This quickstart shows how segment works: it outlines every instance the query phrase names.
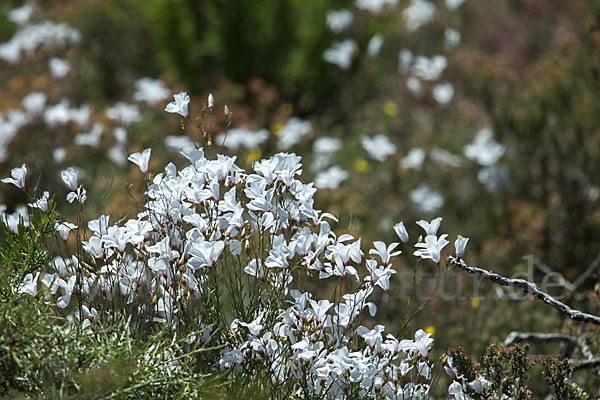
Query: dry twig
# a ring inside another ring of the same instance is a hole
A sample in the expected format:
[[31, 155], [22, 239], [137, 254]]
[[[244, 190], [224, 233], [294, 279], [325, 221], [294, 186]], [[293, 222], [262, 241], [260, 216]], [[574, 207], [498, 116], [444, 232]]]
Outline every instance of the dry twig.
[[495, 273], [480, 268], [468, 266], [464, 261], [453, 256], [449, 256], [448, 261], [450, 265], [457, 267], [467, 272], [479, 275], [499, 285], [517, 287], [521, 288], [531, 295], [556, 309], [570, 318], [577, 321], [592, 323], [596, 325], [600, 325], [600, 317], [577, 310], [572, 309], [567, 305], [557, 300], [548, 294], [540, 290], [535, 284], [523, 279], [513, 279], [507, 278]]

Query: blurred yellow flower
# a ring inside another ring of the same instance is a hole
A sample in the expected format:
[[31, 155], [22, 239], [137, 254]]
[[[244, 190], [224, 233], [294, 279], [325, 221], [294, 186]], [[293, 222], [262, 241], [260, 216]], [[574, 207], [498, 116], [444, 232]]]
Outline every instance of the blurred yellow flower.
[[398, 111], [398, 107], [396, 103], [392, 101], [388, 101], [384, 103], [383, 108], [384, 113], [389, 117], [391, 117], [396, 116]]
[[432, 335], [435, 334], [435, 327], [433, 326], [429, 326], [425, 328], [425, 332]]
[[355, 169], [360, 172], [368, 172], [370, 168], [369, 164], [367, 160], [360, 158], [362, 159], [357, 159], [355, 162]]
[[248, 162], [251, 163], [255, 161], [260, 160], [262, 156], [262, 153], [260, 149], [256, 149], [247, 152], [246, 157]]
[[271, 132], [274, 134], [272, 135], [278, 136], [283, 126], [283, 124], [279, 122], [278, 122], [271, 124]]
[[480, 299], [476, 297], [471, 299], [471, 304], [472, 308], [476, 308], [480, 306]]

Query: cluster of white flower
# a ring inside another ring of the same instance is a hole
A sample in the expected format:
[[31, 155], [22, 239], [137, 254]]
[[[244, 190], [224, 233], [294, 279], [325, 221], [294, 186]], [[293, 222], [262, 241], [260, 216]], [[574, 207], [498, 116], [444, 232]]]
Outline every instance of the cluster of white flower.
[[384, 162], [389, 156], [395, 154], [397, 148], [385, 134], [379, 134], [373, 137], [365, 136], [361, 137], [361, 142], [363, 147], [367, 152], [370, 158], [380, 162]]
[[269, 131], [266, 129], [261, 129], [256, 131], [252, 131], [242, 127], [230, 129], [227, 133], [218, 136], [216, 142], [217, 144], [226, 148], [231, 151], [238, 151], [242, 149], [247, 150], [253, 150], [259, 148], [259, 146], [267, 140], [269, 136]]
[[[201, 342], [225, 347], [218, 361], [219, 367], [254, 376], [258, 364], [265, 366], [271, 380], [286, 385], [298, 395], [344, 398], [351, 393], [362, 398], [423, 398], [429, 394], [432, 365], [429, 359], [431, 335], [419, 330], [413, 340], [400, 340], [389, 333], [384, 337], [385, 326], [377, 325], [372, 329], [361, 325], [365, 308], [373, 318], [378, 308], [369, 299], [377, 287], [386, 292], [390, 290], [390, 278], [396, 273], [390, 261], [400, 253], [397, 243], [374, 242], [367, 259], [361, 249], [361, 241], [348, 234], [336, 235], [327, 222], [336, 218], [313, 208], [316, 188], [299, 180], [302, 169], [299, 155], [282, 153], [255, 163], [251, 175], [235, 165], [236, 158], [221, 155], [208, 160], [200, 148], [184, 154], [190, 164], [179, 171], [172, 162], [149, 182], [145, 208], [137, 217], [115, 225], [109, 225], [110, 216], [103, 215], [87, 224], [91, 236], [83, 235], [77, 225], [67, 222], [56, 222], [55, 231], [66, 242], [72, 232], [81, 240], [84, 256], [56, 257], [46, 271], [37, 271], [26, 276], [17, 291], [37, 297], [42, 286], [58, 307], [68, 312], [69, 321], [91, 329], [95, 320], [108, 318], [118, 300], [126, 311], [129, 304], [148, 323], [165, 323], [175, 328], [180, 325], [194, 302], [209, 303], [215, 288], [211, 280], [228, 265], [237, 265], [241, 274], [255, 279], [259, 300], [244, 316], [237, 314], [230, 324], [215, 328], [210, 320], [200, 320]], [[428, 235], [416, 245], [414, 256], [439, 263], [447, 235], [436, 236], [442, 218], [419, 222]], [[310, 292], [303, 292], [292, 286], [298, 273], [345, 283], [346, 291], [336, 290], [330, 299], [316, 300]], [[86, 193], [73, 168], [61, 172], [61, 179], [70, 190], [66, 200], [85, 203]], [[25, 189], [27, 169], [23, 164], [2, 181]], [[151, 149], [128, 157], [147, 175]], [[27, 206], [49, 212], [49, 192], [44, 192], [43, 196]], [[403, 222], [393, 227], [401, 241], [407, 244], [409, 237]], [[462, 257], [468, 239], [459, 236], [455, 244], [457, 257]], [[211, 329], [222, 329], [221, 335], [212, 336]], [[100, 300], [110, 301], [111, 309], [106, 309]]]
[[[345, 295], [343, 303], [335, 304], [325, 300], [313, 301], [311, 294], [291, 291], [292, 299], [290, 307], [277, 316], [272, 330], [265, 329], [262, 314], [249, 323], [234, 320], [231, 330], [244, 339], [238, 346], [224, 354], [220, 361], [222, 368], [236, 368], [242, 371], [245, 364], [251, 364], [252, 359], [257, 359], [264, 363], [276, 383], [281, 384], [294, 380], [303, 384], [293, 385], [294, 394], [307, 398], [317, 397], [321, 398], [344, 399], [353, 394], [359, 398], [414, 399], [425, 398], [429, 394], [432, 364], [428, 359], [428, 353], [433, 340], [422, 329], [417, 332], [414, 340], [399, 340], [390, 334], [383, 338], [384, 326], [378, 324], [372, 329], [361, 326], [355, 329], [349, 327], [362, 307], [366, 306], [365, 299], [370, 293], [363, 291], [353, 294]], [[359, 336], [365, 344], [359, 347], [354, 344]], [[333, 309], [333, 315], [327, 313]]]
[[79, 42], [81, 37], [79, 32], [65, 24], [57, 24], [50, 21], [46, 21], [39, 24], [30, 25], [26, 25], [21, 29], [7, 42], [0, 45], [0, 58], [12, 63], [17, 63], [21, 58], [22, 53], [32, 53], [39, 47], [52, 47], [63, 48], [70, 44]]
[[506, 166], [498, 165], [499, 160], [506, 154], [506, 147], [493, 139], [494, 133], [491, 128], [483, 128], [477, 132], [476, 136], [472, 142], [464, 147], [464, 153], [466, 157], [476, 162], [482, 167], [478, 173], [478, 180], [485, 185], [489, 191], [493, 191], [505, 184], [508, 179], [508, 170]]
[[[0, 112], [0, 162], [5, 161], [9, 154], [9, 146], [21, 129], [31, 123], [44, 123], [50, 127], [62, 127], [71, 124], [82, 131], [74, 136], [73, 144], [77, 146], [88, 146], [97, 148], [102, 145], [110, 125], [116, 125], [113, 130], [114, 144], [107, 151], [107, 158], [121, 166], [127, 165], [127, 126], [140, 120], [141, 112], [137, 104], [120, 101], [107, 109], [104, 116], [95, 113], [93, 107], [85, 103], [73, 107], [69, 98], [52, 99], [44, 91], [36, 91], [28, 94], [22, 99], [22, 109], [11, 109]], [[47, 21], [36, 23], [30, 22], [36, 9], [41, 9], [33, 1], [9, 11], [7, 18], [18, 24], [19, 28], [12, 38], [7, 42], [0, 44], [0, 61], [15, 64], [21, 61], [24, 54], [32, 54], [41, 47], [53, 55], [81, 41], [81, 33], [70, 26]], [[170, 91], [162, 81], [149, 78], [141, 78], [135, 84], [134, 100], [152, 106], [170, 97]], [[56, 56], [48, 59], [48, 69], [55, 82], [63, 80], [72, 68], [70, 61]], [[68, 154], [67, 147], [57, 147], [54, 151], [54, 159], [57, 164], [62, 164]], [[48, 89], [47, 93], [56, 92]]]

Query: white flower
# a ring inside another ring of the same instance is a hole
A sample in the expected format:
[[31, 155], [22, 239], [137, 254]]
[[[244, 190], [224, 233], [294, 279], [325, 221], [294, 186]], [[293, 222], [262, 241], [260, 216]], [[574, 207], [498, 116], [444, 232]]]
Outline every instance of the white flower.
[[208, 103], [208, 108], [212, 110], [214, 107], [214, 98], [212, 93], [209, 93], [207, 101]]
[[[10, 214], [4, 214], [0, 213], [0, 219], [4, 220], [5, 224], [9, 227], [10, 231], [14, 233], [18, 233], [19, 224], [22, 222], [25, 227], [29, 226], [30, 219], [27, 207], [21, 206], [16, 208], [14, 213]], [[5, 206], [0, 205], [0, 211], [5, 211]]]
[[435, 5], [425, 0], [411, 0], [410, 5], [404, 9], [403, 14], [406, 21], [406, 26], [409, 31], [414, 31], [423, 25], [431, 21], [435, 16], [436, 9]]
[[120, 122], [121, 124], [128, 125], [132, 123], [140, 120], [141, 116], [138, 106], [134, 104], [130, 104], [125, 102], [117, 102], [113, 107], [109, 108], [106, 112], [107, 117], [112, 120]]
[[461, 39], [461, 35], [460, 32], [452, 28], [447, 28], [444, 32], [444, 46], [446, 50], [450, 51], [457, 47], [460, 43]]
[[40, 273], [39, 270], [35, 275], [31, 274], [27, 274], [24, 279], [24, 280], [19, 287], [18, 293], [26, 293], [34, 297], [37, 295], [38, 291], [37, 284]]
[[169, 89], [165, 85], [163, 81], [145, 77], [138, 80], [135, 84], [134, 100], [138, 101], [142, 101], [152, 106], [168, 98], [170, 94]]
[[25, 180], [27, 172], [26, 164], [22, 164], [21, 168], [13, 168], [11, 171], [11, 178], [6, 178], [2, 179], [2, 182], [7, 183], [11, 183], [20, 188], [20, 189], [24, 189], [25, 185]]
[[23, 98], [22, 104], [27, 113], [34, 116], [40, 115], [43, 111], [46, 103], [47, 97], [46, 93], [40, 92], [32, 92]]
[[461, 6], [460, 5], [466, 0], [445, 0], [446, 7], [450, 10], [454, 10]]
[[374, 14], [379, 14], [384, 7], [388, 6], [391, 8], [396, 6], [399, 0], [356, 0], [356, 8], [363, 10], [367, 10]]
[[88, 124], [90, 118], [91, 112], [90, 106], [86, 104], [82, 104], [79, 108], [73, 108], [69, 109], [68, 113], [68, 117], [70, 121], [72, 121], [81, 126], [84, 126]]
[[438, 217], [434, 219], [433, 219], [430, 223], [424, 220], [420, 220], [416, 222], [417, 224], [418, 225], [424, 229], [426, 233], [426, 235], [436, 235], [442, 221], [442, 217]]
[[117, 145], [121, 145], [122, 146], [126, 145], [127, 141], [127, 132], [125, 128], [123, 127], [118, 127], [114, 129], [113, 134], [114, 137]]
[[466, 238], [460, 235], [458, 235], [458, 237], [455, 243], [456, 257], [461, 259], [464, 254], [469, 238]]
[[393, 229], [402, 242], [407, 243], [409, 239], [409, 236], [403, 222], [399, 222], [398, 224], [394, 225]]
[[196, 150], [197, 148], [193, 141], [187, 136], [168, 136], [164, 139], [164, 143], [167, 149], [178, 152], [190, 153]]
[[462, 379], [463, 375], [459, 375], [459, 373], [457, 369], [453, 364], [453, 359], [450, 355], [447, 360], [447, 366], [444, 366], [444, 370], [452, 380]]
[[105, 248], [116, 248], [120, 253], [124, 252], [128, 242], [132, 235], [127, 227], [119, 227], [115, 225], [108, 228], [107, 233], [102, 238], [102, 242]]
[[443, 105], [447, 104], [452, 100], [454, 93], [454, 88], [451, 83], [443, 82], [444, 83], [439, 83], [433, 86], [432, 93], [434, 98], [438, 103]]
[[505, 153], [505, 146], [497, 142], [493, 138], [493, 131], [489, 128], [484, 128], [479, 131], [472, 143], [464, 147], [464, 153], [466, 157], [477, 162], [482, 166], [490, 166], [496, 163]]
[[399, 53], [398, 58], [399, 65], [398, 66], [398, 71], [401, 73], [407, 73], [412, 65], [414, 60], [414, 56], [412, 52], [410, 50], [406, 49], [402, 49]]
[[426, 155], [425, 151], [421, 148], [412, 148], [406, 156], [402, 159], [400, 163], [402, 167], [408, 169], [408, 168], [417, 169], [421, 168], [424, 161]]
[[269, 135], [269, 131], [265, 129], [254, 131], [247, 130], [246, 128], [241, 127], [239, 128], [232, 128], [227, 133], [218, 136], [215, 141], [219, 145], [225, 147], [232, 151], [237, 151], [241, 149], [249, 150], [257, 149], [262, 143], [268, 139]]
[[78, 226], [67, 222], [63, 222], [61, 223], [56, 223], [54, 227], [63, 241], [66, 241], [70, 232], [78, 227]]
[[189, 259], [189, 265], [195, 270], [196, 270], [202, 267], [212, 267], [217, 262], [220, 255], [223, 250], [225, 245], [223, 241], [218, 241], [216, 242], [201, 242], [197, 244], [193, 244], [189, 252], [192, 257]]
[[341, 33], [344, 30], [352, 24], [353, 18], [352, 12], [347, 9], [343, 9], [339, 10], [332, 10], [328, 11], [326, 17], [326, 21], [327, 25], [331, 31], [337, 34]]
[[68, 193], [67, 197], [66, 198], [69, 203], [71, 203], [75, 200], [77, 200], [81, 205], [85, 202], [87, 198], [86, 191], [83, 187], [79, 187], [75, 191]]
[[141, 153], [137, 152], [132, 154], [128, 157], [128, 160], [132, 162], [138, 166], [144, 175], [145, 174], [146, 174], [148, 170], [148, 165], [151, 154], [151, 149], [149, 148], [145, 150]]
[[426, 81], [430, 81], [438, 79], [441, 74], [447, 66], [447, 60], [444, 56], [440, 55], [436, 55], [430, 58], [422, 56], [416, 57], [414, 64], [411, 69], [412, 74]]
[[57, 306], [61, 308], [65, 308], [69, 305], [71, 297], [75, 288], [76, 279], [76, 275], [72, 275], [67, 281], [65, 281], [59, 278], [58, 281], [58, 285], [64, 289], [65, 293], [64, 295], [60, 297], [57, 301]]
[[334, 189], [338, 187], [340, 183], [347, 179], [350, 174], [336, 165], [335, 165], [325, 171], [322, 171], [317, 174], [315, 178], [315, 187], [319, 189]]
[[384, 42], [384, 36], [381, 34], [374, 34], [376, 35], [372, 36], [368, 43], [367, 48], [367, 53], [369, 57], [373, 58], [377, 56], [380, 52]]
[[444, 203], [444, 197], [439, 193], [434, 191], [426, 184], [422, 184], [412, 191], [411, 190], [410, 196], [411, 200], [415, 205], [416, 209], [425, 213], [432, 213], [439, 209]]
[[385, 326], [381, 325], [377, 325], [371, 330], [363, 326], [357, 327], [356, 333], [365, 339], [366, 344], [372, 349], [380, 350], [383, 340], [381, 333], [385, 330]]
[[69, 101], [64, 98], [61, 102], [56, 104], [52, 106], [48, 106], [44, 112], [43, 118], [45, 123], [51, 126], [62, 125], [67, 124], [70, 120], [70, 110]]
[[325, 154], [329, 155], [336, 152], [340, 149], [342, 145], [342, 141], [340, 139], [331, 137], [318, 137], [313, 144], [313, 151], [318, 154]]
[[389, 262], [391, 257], [401, 254], [401, 251], [394, 252], [394, 250], [398, 245], [398, 243], [391, 243], [386, 249], [385, 243], [381, 241], [377, 241], [373, 243], [376, 249], [370, 249], [368, 254], [375, 254], [380, 256], [383, 265], [386, 266]]
[[417, 98], [421, 98], [423, 96], [424, 92], [423, 86], [421, 82], [418, 78], [411, 76], [406, 80], [406, 84], [407, 88], [411, 94]]
[[396, 145], [392, 143], [386, 135], [380, 134], [373, 137], [363, 136], [361, 142], [363, 147], [371, 158], [378, 161], [383, 162], [388, 156], [393, 155], [396, 151]]
[[73, 168], [71, 167], [70, 167], [66, 170], [61, 172], [61, 178], [64, 183], [71, 191], [75, 191], [76, 190], [78, 185], [77, 176]]
[[49, 209], [48, 201], [49, 197], [49, 192], [45, 191], [42, 197], [33, 203], [28, 203], [28, 206], [33, 208], [37, 208], [41, 209], [44, 213], [48, 213]]
[[12, 9], [8, 12], [7, 18], [11, 21], [19, 25], [22, 25], [28, 22], [31, 17], [33, 10], [33, 2], [27, 2], [20, 7]]
[[127, 154], [125, 150], [122, 146], [117, 145], [110, 148], [107, 153], [107, 157], [116, 164], [122, 167], [124, 167], [127, 163]]
[[335, 41], [330, 48], [326, 50], [323, 54], [323, 59], [327, 62], [334, 64], [343, 70], [347, 70], [351, 67], [352, 63], [353, 55], [357, 48], [356, 42], [352, 39], [346, 39], [341, 42]]
[[100, 143], [102, 133], [104, 129], [103, 125], [100, 123], [95, 123], [92, 128], [88, 133], [81, 133], [75, 136], [74, 141], [75, 145], [86, 146], [97, 147]]
[[0, 58], [12, 63], [18, 62], [21, 57], [21, 53], [33, 54], [38, 47], [55, 48], [65, 47], [67, 44], [79, 41], [81, 36], [79, 32], [71, 28], [65, 24], [58, 24], [50, 21], [46, 21], [39, 24], [27, 24], [17, 31], [15, 35], [7, 42], [0, 44]]
[[257, 336], [259, 336], [262, 329], [263, 329], [263, 325], [261, 323], [262, 319], [264, 315], [262, 313], [258, 315], [256, 319], [249, 323], [241, 322], [239, 322], [239, 325], [246, 327], [252, 335]]
[[492, 166], [485, 167], [478, 171], [477, 177], [480, 182], [485, 185], [488, 190], [492, 192], [503, 186], [507, 184], [508, 178], [508, 170], [507, 166], [503, 165], [490, 165]]
[[244, 272], [245, 272], [250, 275], [255, 277], [260, 280], [263, 281], [265, 277], [264, 269], [261, 260], [254, 259], [249, 262], [249, 264], [244, 268]]
[[477, 394], [481, 394], [485, 391], [489, 390], [491, 387], [491, 382], [490, 382], [483, 378], [480, 377], [476, 379], [469, 383], [469, 385]]
[[300, 142], [301, 139], [311, 131], [312, 127], [311, 123], [308, 121], [302, 120], [296, 117], [292, 117], [284, 125], [279, 132], [279, 136], [278, 145], [279, 149], [284, 150], [288, 150], [293, 146]]
[[189, 95], [185, 92], [181, 92], [174, 95], [174, 101], [170, 103], [165, 107], [165, 111], [172, 113], [176, 113], [184, 117], [188, 117], [188, 105], [190, 101]]
[[374, 285], [380, 286], [384, 291], [388, 291], [390, 287], [389, 280], [391, 276], [397, 272], [390, 267], [392, 266], [387, 266], [378, 267], [376, 260], [371, 259], [366, 261], [366, 267], [371, 275], [365, 277], [364, 280]]
[[473, 400], [471, 397], [466, 394], [462, 386], [459, 382], [455, 381], [449, 386], [448, 391], [448, 393], [453, 396], [455, 400]]
[[431, 334], [430, 333], [426, 333], [420, 328], [415, 334], [415, 340], [402, 340], [398, 345], [405, 351], [409, 351], [411, 350], [419, 352], [423, 357], [427, 358], [429, 353], [429, 348], [434, 340], [430, 338]]
[[49, 66], [51, 74], [54, 78], [58, 79], [62, 78], [67, 75], [71, 67], [70, 61], [54, 57], [49, 62]]
[[431, 259], [436, 263], [440, 263], [441, 253], [442, 249], [449, 243], [445, 238], [447, 237], [447, 234], [442, 234], [439, 238], [434, 235], [429, 235], [425, 237], [425, 242], [415, 244], [419, 249], [412, 254], [423, 259]]
[[316, 172], [324, 169], [329, 166], [334, 159], [334, 153], [338, 151], [341, 147], [342, 143], [340, 139], [331, 137], [319, 137], [313, 144], [314, 157], [311, 166], [311, 170]]
[[319, 300], [318, 302], [311, 299], [309, 301], [313, 310], [315, 314], [315, 318], [319, 323], [324, 321], [325, 319], [326, 314], [328, 311], [334, 304], [325, 299], [326, 300]]
[[105, 215], [101, 215], [98, 219], [92, 220], [88, 222], [88, 228], [92, 231], [94, 235], [101, 238], [103, 236], [107, 234], [109, 220], [110, 216]]
[[53, 154], [53, 159], [56, 164], [60, 164], [61, 163], [65, 160], [67, 153], [66, 149], [62, 147], [58, 147], [54, 149]]

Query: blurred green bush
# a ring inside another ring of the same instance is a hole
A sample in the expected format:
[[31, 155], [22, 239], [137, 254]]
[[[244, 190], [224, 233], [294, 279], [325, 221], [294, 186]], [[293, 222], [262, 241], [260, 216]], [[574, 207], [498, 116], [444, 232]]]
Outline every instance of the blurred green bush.
[[153, 35], [158, 47], [158, 56], [162, 64], [185, 87], [192, 91], [200, 91], [224, 78], [245, 84], [252, 78], [259, 77], [278, 87], [291, 99], [309, 95], [311, 104], [327, 93], [336, 82], [333, 72], [322, 59], [322, 53], [330, 44], [334, 36], [327, 28], [325, 21], [326, 10], [342, 5], [340, 1], [302, 0], [246, 0], [233, 3], [225, 0], [198, 1], [194, 0], [151, 0], [142, 2], [144, 11], [152, 23]]

